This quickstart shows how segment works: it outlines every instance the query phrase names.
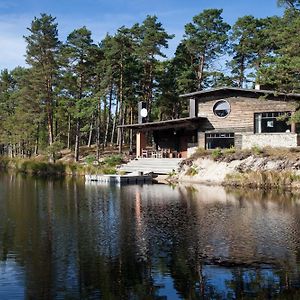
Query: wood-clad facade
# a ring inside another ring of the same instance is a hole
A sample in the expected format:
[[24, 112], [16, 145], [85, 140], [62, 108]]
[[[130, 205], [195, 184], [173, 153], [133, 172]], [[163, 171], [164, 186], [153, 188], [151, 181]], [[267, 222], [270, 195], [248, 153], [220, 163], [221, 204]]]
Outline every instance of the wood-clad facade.
[[[287, 121], [299, 108], [300, 94], [290, 94], [278, 93], [274, 91], [244, 89], [228, 87], [196, 92], [180, 96], [189, 101], [190, 106], [189, 110], [190, 114], [189, 118], [142, 124], [136, 124], [124, 126], [136, 130], [140, 135], [150, 131], [153, 135], [156, 149], [167, 148], [174, 149], [182, 157], [187, 157], [190, 148], [195, 148], [200, 147], [208, 149], [233, 147], [238, 148], [243, 148], [255, 146], [279, 146], [294, 147], [298, 146], [299, 139], [296, 125]], [[137, 149], [137, 156], [141, 156], [142, 149]]]
[[[181, 96], [190, 100], [190, 105], [194, 105], [197, 107], [189, 109], [204, 120], [198, 130], [198, 147], [213, 149], [217, 147], [224, 148], [232, 147], [241, 148], [249, 147], [249, 143], [242, 142], [247, 138], [252, 141], [252, 146], [259, 145], [265, 146], [269, 145], [272, 146], [270, 139], [275, 141], [274, 145], [291, 146], [298, 146], [297, 142], [285, 144], [285, 139], [291, 139], [291, 135], [297, 135], [296, 124], [290, 124], [288, 120], [292, 114], [296, 112], [299, 108], [300, 94], [279, 94], [273, 91], [254, 90], [234, 88], [221, 88], [205, 91], [201, 91]], [[227, 112], [223, 115], [219, 116], [214, 109], [220, 102], [226, 103]], [[250, 134], [254, 136], [249, 139]], [[293, 141], [297, 141], [296, 137]]]
[[227, 117], [221, 118], [215, 115], [212, 108], [218, 99], [210, 100], [203, 102], [202, 101], [198, 103], [198, 117], [206, 117], [205, 121], [202, 125], [202, 129], [205, 131], [224, 131], [245, 132], [249, 132], [254, 133], [254, 114], [261, 112], [295, 112], [297, 108], [297, 103], [293, 102], [289, 102], [257, 99], [241, 97], [223, 97], [229, 104], [231, 108], [229, 115]]

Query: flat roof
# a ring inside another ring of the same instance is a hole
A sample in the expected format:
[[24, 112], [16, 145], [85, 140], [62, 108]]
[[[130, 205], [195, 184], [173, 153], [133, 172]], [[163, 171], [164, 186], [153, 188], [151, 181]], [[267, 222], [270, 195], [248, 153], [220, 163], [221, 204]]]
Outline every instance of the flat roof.
[[120, 128], [131, 129], [140, 130], [151, 130], [166, 129], [183, 128], [187, 126], [188, 125], [198, 124], [200, 120], [206, 120], [206, 118], [202, 117], [189, 117], [185, 118], [175, 119], [170, 120], [153, 122], [149, 122], [145, 123], [137, 124], [121, 125], [117, 127]]
[[217, 88], [214, 88], [206, 90], [203, 90], [185, 94], [180, 95], [180, 97], [185, 98], [190, 97], [201, 96], [207, 94], [215, 94], [221, 92], [233, 92], [244, 93], [263, 94], [274, 95], [275, 97], [280, 96], [291, 98], [300, 98], [300, 94], [294, 93], [285, 93], [279, 92], [272, 90], [249, 89], [235, 87], [221, 87]]

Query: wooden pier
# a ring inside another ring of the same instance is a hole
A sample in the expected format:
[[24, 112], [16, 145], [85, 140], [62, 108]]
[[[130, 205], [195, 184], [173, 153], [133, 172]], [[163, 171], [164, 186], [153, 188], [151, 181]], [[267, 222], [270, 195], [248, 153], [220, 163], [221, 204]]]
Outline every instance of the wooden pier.
[[136, 172], [124, 175], [85, 175], [85, 180], [87, 183], [92, 182], [96, 182], [110, 184], [129, 184], [148, 183], [152, 183], [153, 179], [151, 175], [144, 175], [141, 173], [134, 173]]

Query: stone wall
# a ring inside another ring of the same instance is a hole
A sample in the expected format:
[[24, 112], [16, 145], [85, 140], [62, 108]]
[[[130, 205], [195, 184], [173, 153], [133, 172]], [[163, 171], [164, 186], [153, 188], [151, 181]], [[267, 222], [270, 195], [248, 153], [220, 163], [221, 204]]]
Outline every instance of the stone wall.
[[192, 146], [194, 147], [189, 147], [187, 150], [187, 158], [191, 157], [197, 150], [198, 148], [198, 146]]
[[290, 148], [299, 146], [298, 145], [298, 135], [294, 133], [263, 133], [261, 134], [242, 134], [242, 149], [252, 148], [253, 146], [257, 146], [262, 148], [267, 146], [276, 147], [285, 147]]

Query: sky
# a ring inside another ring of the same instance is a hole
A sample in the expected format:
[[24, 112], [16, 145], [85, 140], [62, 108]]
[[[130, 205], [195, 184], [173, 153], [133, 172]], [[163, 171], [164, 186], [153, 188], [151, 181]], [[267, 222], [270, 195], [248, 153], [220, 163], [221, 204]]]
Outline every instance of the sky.
[[276, 15], [282, 15], [284, 9], [277, 7], [276, 0], [157, 0], [0, 0], [0, 70], [5, 68], [12, 69], [17, 66], [26, 66], [25, 59], [26, 45], [23, 36], [28, 34], [27, 28], [30, 27], [31, 21], [42, 13], [50, 14], [55, 17], [58, 24], [59, 37], [63, 42], [71, 31], [80, 27], [85, 26], [92, 31], [94, 42], [100, 42], [107, 33], [114, 34], [118, 28], [124, 25], [130, 27], [136, 23], [141, 23], [147, 15], [156, 15], [163, 26], [169, 34], [175, 34], [175, 38], [169, 42], [169, 49], [165, 51], [168, 57], [171, 57], [174, 53], [178, 44], [182, 38], [184, 33], [184, 25], [192, 21], [193, 16], [198, 15], [203, 9], [214, 8], [223, 9], [223, 17], [225, 21], [232, 25], [239, 17], [250, 14], [256, 17], [264, 17]]

